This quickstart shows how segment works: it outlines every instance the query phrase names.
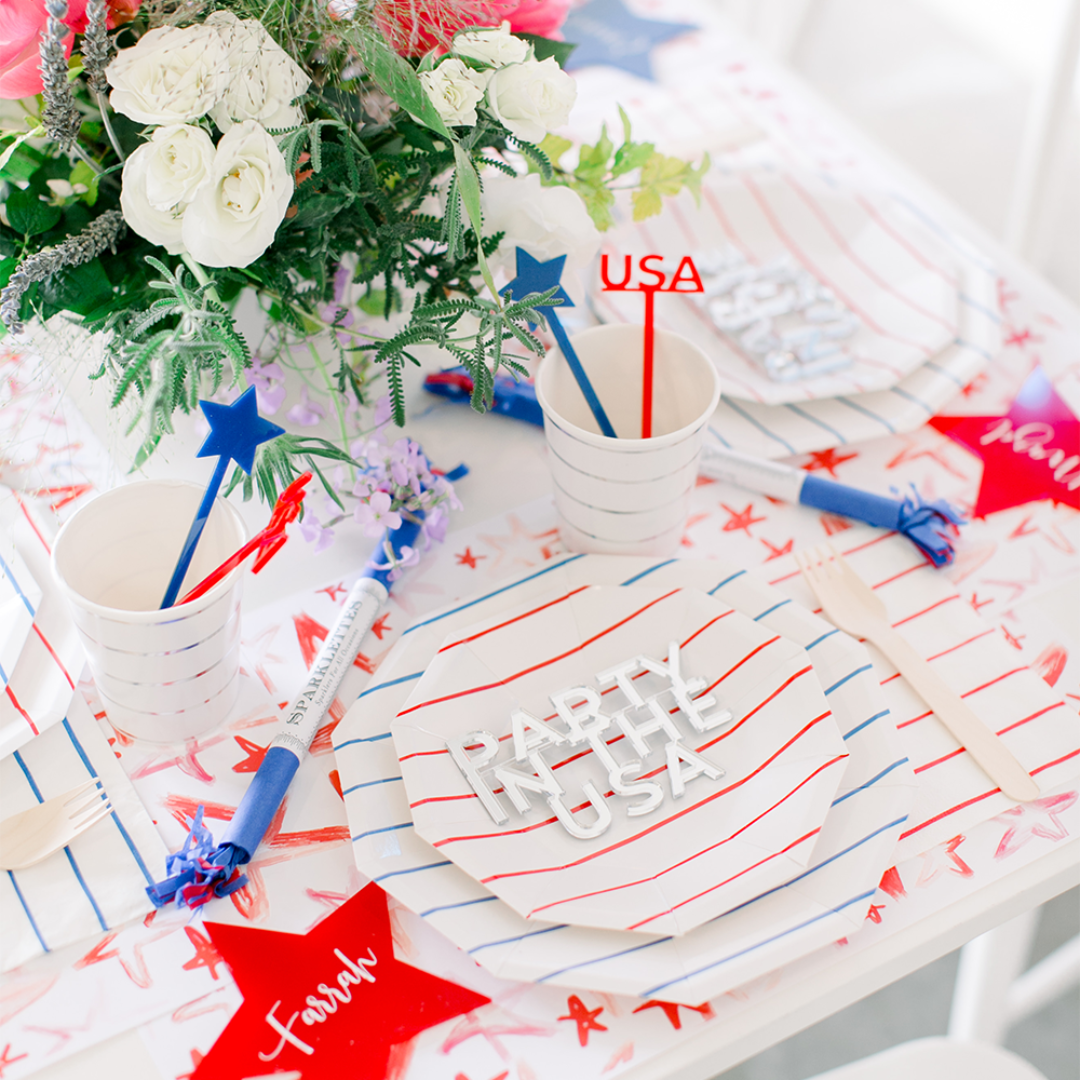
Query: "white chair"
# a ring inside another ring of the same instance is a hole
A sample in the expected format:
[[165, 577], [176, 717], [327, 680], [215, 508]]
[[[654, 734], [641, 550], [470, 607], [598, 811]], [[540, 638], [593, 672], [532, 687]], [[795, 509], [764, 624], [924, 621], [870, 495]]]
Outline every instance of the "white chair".
[[811, 1080], [1046, 1080], [1044, 1075], [1022, 1059], [998, 1046], [969, 1042], [959, 1042], [944, 1038], [927, 1038], [904, 1043], [883, 1052], [817, 1076]]

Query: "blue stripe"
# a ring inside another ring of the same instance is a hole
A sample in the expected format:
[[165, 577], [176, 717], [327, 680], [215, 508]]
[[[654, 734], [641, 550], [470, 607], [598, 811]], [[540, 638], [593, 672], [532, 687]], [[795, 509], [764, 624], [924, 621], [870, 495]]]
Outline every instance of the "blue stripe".
[[808, 651], [830, 637], [840, 632], [838, 629], [833, 629], [824, 634], [809, 644], [803, 647]]
[[720, 433], [716, 428], [710, 425], [708, 430], [721, 444], [725, 449], [731, 449], [731, 445]]
[[351, 793], [362, 788], [379, 785], [395, 781], [400, 781], [403, 779], [400, 775], [391, 777], [360, 783], [346, 789], [342, 792], [343, 796]]
[[34, 795], [40, 804], [45, 801], [43, 796], [20, 753], [16, 750], [12, 755], [22, 771]]
[[963, 389], [966, 384], [950, 371], [930, 361], [926, 361], [923, 366], [932, 370], [961, 389]]
[[380, 875], [372, 879], [374, 882], [380, 882], [389, 878], [423, 871], [427, 870], [451, 865], [451, 860], [444, 860], [439, 862], [390, 872]]
[[493, 901], [498, 898], [493, 895], [489, 895], [483, 897], [462, 902], [435, 907], [418, 913], [421, 917], [425, 918], [431, 915], [442, 911], [455, 909]]
[[985, 259], [960, 245], [956, 236], [945, 229], [917, 205], [909, 200], [898, 192], [890, 192], [890, 197], [895, 201], [906, 207], [912, 214], [918, 218], [947, 243], [947, 245], [960, 254], [968, 261], [980, 269], [996, 278], [997, 274], [996, 268]]
[[929, 415], [933, 415], [935, 410], [925, 402], [909, 392], [898, 386], [893, 386], [889, 391], [918, 406], [925, 410]]
[[[109, 815], [112, 819], [149, 885], [153, 885], [155, 881], [144, 862], [140, 853], [114, 808]], [[91, 763], [81, 744], [75, 735], [66, 716], [62, 722], [64, 728], [74, 748], [88, 771], [95, 779], [99, 779], [98, 774]]]
[[879, 423], [891, 434], [896, 434], [896, 428], [886, 419], [878, 415], [871, 410], [846, 397], [837, 397], [833, 399], [849, 407], [867, 417]]
[[0, 678], [6, 688], [9, 681], [8, 677], [1, 664], [0, 666]]
[[713, 595], [718, 591], [742, 575], [746, 574], [746, 570], [741, 570], [726, 578], [714, 587], [708, 591], [708, 595]]
[[[865, 843], [871, 840], [881, 833], [889, 829], [897, 827], [907, 820], [907, 814], [876, 830], [820, 864], [812, 867], [802, 873], [789, 881], [774, 888], [754, 899], [747, 901], [732, 910], [737, 911], [754, 903], [766, 896], [790, 886], [834, 861], [848, 854]], [[551, 978], [557, 975], [579, 968], [587, 967], [613, 959], [647, 948], [673, 940], [671, 936], [669, 935], [644, 944], [627, 949], [617, 951], [606, 956], [593, 959], [579, 963], [549, 974], [536, 980], [538, 982], [542, 982], [547, 978]], [[654, 991], [644, 991], [639, 996], [643, 997], [650, 996]], [[862, 898], [858, 897], [841, 906], [841, 908]], [[785, 933], [790, 933], [802, 928], [800, 927], [793, 928]], [[716, 917], [719, 919], [725, 918], [727, 915]], [[872, 896], [874, 891], [872, 890], [867, 896]], [[768, 943], [768, 941], [758, 943], [759, 945]], [[756, 948], [757, 946], [750, 946], [750, 949]], [[712, 922], [718, 921], [715, 919], [709, 921]], [[726, 961], [720, 961], [717, 963], [722, 963]], [[519, 939], [509, 939], [512, 940], [521, 940]], [[831, 910], [840, 910], [840, 908]], [[677, 982], [682, 980], [673, 980]], [[731, 911], [726, 914], [730, 915]], [[777, 937], [785, 935], [782, 934]]]
[[876, 889], [872, 889], [822, 913], [792, 928], [749, 946], [712, 963], [691, 972], [679, 978], [650, 988], [641, 992], [640, 996], [644, 998], [652, 997], [657, 993], [677, 983], [685, 981], [771, 943], [777, 941], [822, 919], [839, 912], [852, 905], [869, 899], [874, 896]]
[[810, 422], [813, 423], [827, 431], [837, 439], [841, 445], [846, 445], [848, 440], [838, 431], [820, 419], [810, 414], [791, 403], [786, 403], [785, 407]]
[[[558, 924], [521, 935], [509, 938], [482, 944], [466, 951], [471, 955], [484, 949], [509, 944], [558, 930], [566, 929], [565, 924]], [[543, 980], [537, 979], [538, 982]]]
[[842, 736], [846, 740], [876, 721], [888, 715], [891, 710], [885, 709], [862, 722]]
[[755, 617], [753, 621], [759, 621], [784, 606], [792, 602], [790, 598], [788, 598], [774, 605]]
[[788, 453], [793, 455], [799, 452], [785, 440], [771, 431], [769, 429], [729, 398], [724, 398], [724, 403], [734, 411], [763, 433], [784, 447]]
[[70, 848], [66, 847], [63, 850], [76, 877], [93, 909], [103, 931], [108, 930], [108, 925], [94, 897], [86, 883]]
[[974, 299], [960, 290], [957, 295], [962, 302], [983, 314], [996, 325], [1000, 325], [1002, 321], [1001, 317], [998, 313], [974, 300]]
[[412, 827], [413, 823], [410, 819], [408, 822], [366, 831], [350, 838], [354, 842], [368, 836]]
[[18, 885], [13, 872], [7, 871], [10, 882], [35, 935], [43, 951], [47, 953], [51, 951], [46, 944], [27, 903]]
[[993, 361], [993, 356], [985, 348], [978, 346], [973, 343], [961, 338], [957, 338], [956, 343], [977, 353], [988, 361]]
[[446, 611], [423, 622], [413, 624], [403, 632], [402, 637], [423, 627], [437, 622], [449, 616], [474, 606], [502, 593], [515, 588], [524, 583], [544, 575], [583, 557], [583, 554], [575, 554], [549, 566], [527, 577], [519, 579], [508, 585], [463, 604], [456, 608]]
[[24, 604], [27, 610], [33, 618], [36, 614], [35, 610], [24, 593], [12, 571], [2, 557], [0, 557], [0, 569], [9, 581]]
[[831, 806], [834, 807], [856, 794], [867, 789], [875, 784], [884, 777], [910, 760], [905, 756], [887, 767], [874, 777], [858, 787], [855, 788], [838, 797], [832, 802]]
[[867, 663], [846, 675], [838, 681], [828, 688], [824, 690], [824, 694], [827, 696], [851, 679], [864, 672], [872, 670], [872, 664]]
[[423, 672], [419, 672], [404, 676], [367, 688], [358, 695], [356, 701], [382, 689], [420, 678]]
[[673, 558], [656, 564], [642, 572], [620, 583], [624, 587], [632, 584], [652, 573], [660, 569], [677, 561]]
[[361, 743], [367, 743], [384, 740], [391, 737], [391, 733], [387, 732], [374, 736], [351, 739], [339, 744], [335, 748], [335, 752], [339, 751], [344, 748], [351, 745]]

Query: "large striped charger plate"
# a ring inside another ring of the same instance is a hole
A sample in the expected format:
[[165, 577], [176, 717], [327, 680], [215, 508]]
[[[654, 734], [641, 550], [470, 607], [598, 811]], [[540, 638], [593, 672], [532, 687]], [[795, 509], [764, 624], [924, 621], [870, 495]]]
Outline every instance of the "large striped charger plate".
[[[860, 929], [882, 872], [887, 868], [914, 795], [914, 782], [864, 647], [779, 592], [725, 562], [572, 555], [557, 558], [543, 569], [421, 619], [409, 628], [335, 732], [335, 748], [358, 868], [498, 976], [696, 1004]], [[647, 585], [654, 588], [698, 588], [806, 650], [849, 754], [841, 783], [817, 840], [808, 868], [739, 907], [680, 936], [584, 928], [527, 920], [417, 835], [389, 728], [448, 634], [519, 607], [555, 589], [566, 592], [581, 585]]]
[[805, 649], [698, 589], [637, 586], [585, 586], [556, 589], [500, 615], [462, 628], [446, 637], [391, 727], [416, 832], [529, 921], [681, 935], [805, 871], [847, 763], [847, 751]]

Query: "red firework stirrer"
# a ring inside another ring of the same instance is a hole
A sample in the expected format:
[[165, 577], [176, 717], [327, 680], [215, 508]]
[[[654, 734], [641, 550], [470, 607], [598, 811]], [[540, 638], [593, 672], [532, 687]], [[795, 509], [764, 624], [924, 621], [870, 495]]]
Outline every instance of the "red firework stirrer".
[[643, 376], [641, 438], [652, 437], [654, 345], [654, 300], [656, 292], [697, 293], [705, 292], [703, 284], [690, 255], [683, 256], [674, 275], [669, 282], [665, 273], [648, 265], [652, 261], [662, 261], [663, 257], [656, 254], [642, 256], [637, 263], [641, 274], [651, 276], [653, 280], [641, 280], [635, 285], [630, 284], [632, 273], [632, 256], [623, 255], [623, 279], [617, 283], [611, 282], [608, 271], [608, 253], [601, 256], [602, 292], [638, 291], [644, 293]]
[[305, 488], [312, 478], [312, 472], [305, 472], [283, 490], [276, 501], [269, 523], [249, 541], [209, 574], [180, 600], [181, 604], [194, 600], [205, 594], [253, 554], [257, 553], [252, 568], [253, 573], [258, 573], [286, 542], [285, 527], [299, 516], [303, 500], [306, 493]]

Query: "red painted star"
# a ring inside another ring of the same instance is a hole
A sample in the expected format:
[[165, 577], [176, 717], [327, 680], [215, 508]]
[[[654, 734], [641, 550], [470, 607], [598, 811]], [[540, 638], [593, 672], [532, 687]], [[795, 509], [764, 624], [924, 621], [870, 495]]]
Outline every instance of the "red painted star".
[[886, 905], [871, 904], [870, 908], [867, 913], [866, 918], [876, 924], [881, 924], [882, 920], [882, 916], [880, 913], [885, 909]]
[[222, 957], [209, 938], [187, 925], [184, 929], [189, 940], [195, 949], [195, 956], [182, 965], [183, 970], [194, 970], [200, 967], [207, 967], [213, 979], [218, 980], [217, 966], [222, 963]]
[[208, 923], [205, 927], [230, 968], [245, 1001], [192, 1075], [192, 1080], [224, 1080], [282, 1072], [302, 1073], [304, 1080], [347, 1076], [352, 1080], [385, 1080], [392, 1046], [408, 1041], [421, 1031], [486, 1004], [490, 999], [400, 962], [395, 958], [385, 892], [372, 883], [302, 936], [247, 927]]
[[607, 1031], [606, 1026], [598, 1023], [595, 1018], [604, 1011], [603, 1007], [599, 1007], [593, 1010], [589, 1010], [577, 995], [570, 995], [567, 1000], [569, 1015], [558, 1017], [560, 1021], [572, 1020], [576, 1022], [579, 1042], [582, 1047], [587, 1046], [590, 1030]]
[[753, 503], [748, 504], [742, 511], [736, 511], [721, 502], [720, 506], [729, 514], [729, 520], [722, 526], [722, 531], [726, 532], [735, 531], [744, 531], [750, 536], [749, 530], [751, 525], [767, 520], [767, 517], [753, 517]]
[[475, 555], [471, 552], [471, 548], [467, 546], [463, 553], [456, 554], [457, 565], [466, 566], [475, 569], [479, 560], [487, 558], [487, 555]]
[[1059, 815], [1074, 804], [1078, 796], [1075, 790], [1041, 798], [1024, 805], [1012, 807], [994, 820], [1008, 825], [998, 844], [994, 858], [999, 859], [1007, 858], [1035, 838], [1047, 839], [1055, 842], [1067, 838], [1069, 834], [1067, 827], [1060, 821]]
[[1080, 509], [1080, 422], [1058, 395], [1041, 367], [1036, 367], [1026, 381], [1005, 416], [938, 417], [930, 419], [929, 424], [983, 459], [983, 472], [973, 515], [980, 518], [997, 511], [1047, 498]]
[[792, 552], [793, 548], [793, 538], [789, 539], [784, 545], [779, 547], [761, 537], [761, 543], [766, 546], [770, 553], [765, 560], [770, 561], [788, 554]]
[[848, 460], [854, 459], [859, 455], [855, 452], [844, 454], [838, 454], [834, 447], [825, 450], [812, 452], [808, 455], [810, 460], [800, 467], [808, 472], [812, 472], [821, 470], [826, 471], [831, 478], [836, 478], [835, 468]]
[[247, 757], [232, 766], [232, 771], [239, 773], [253, 773], [258, 770], [270, 746], [262, 746], [241, 736], [234, 736], [235, 741]]
[[348, 591], [344, 585], [340, 583], [338, 584], [329, 586], [316, 590], [316, 592], [326, 593], [332, 602], [336, 602], [339, 593], [345, 595]]
[[711, 1019], [715, 1015], [708, 1001], [702, 1005], [694, 1006], [657, 1000], [650, 1000], [632, 1010], [635, 1014], [651, 1008], [658, 1008], [662, 1010], [674, 1029], [681, 1030], [682, 1022], [679, 1012], [680, 1007], [699, 1013], [704, 1019]]
[[12, 1057], [10, 1055], [12, 1048], [11, 1043], [6, 1043], [0, 1053], [0, 1077], [2, 1077], [5, 1069], [28, 1056], [25, 1052]]
[[375, 634], [378, 640], [382, 641], [384, 633], [392, 632], [392, 628], [388, 626], [387, 621], [389, 618], [389, 613], [383, 613], [373, 624], [370, 631]]

